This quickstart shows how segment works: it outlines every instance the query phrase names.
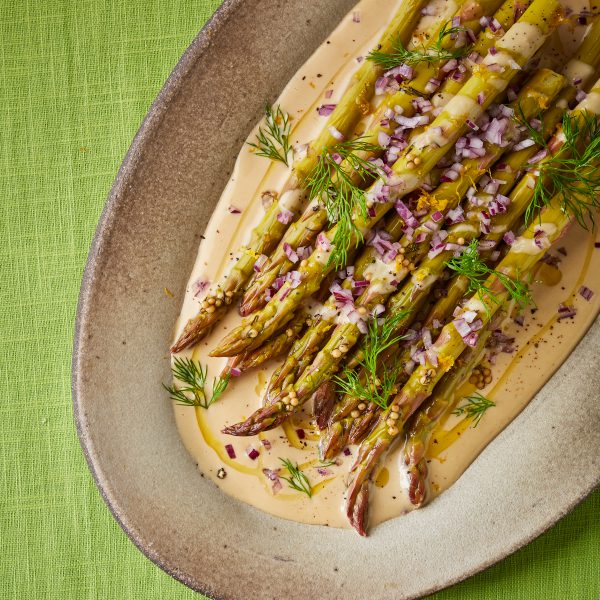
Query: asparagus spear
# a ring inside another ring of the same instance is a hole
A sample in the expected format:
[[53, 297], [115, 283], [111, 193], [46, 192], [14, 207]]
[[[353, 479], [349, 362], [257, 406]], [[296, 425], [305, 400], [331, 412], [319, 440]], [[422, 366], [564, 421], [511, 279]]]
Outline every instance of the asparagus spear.
[[[468, 346], [457, 330], [456, 320], [445, 326], [436, 341], [427, 353], [427, 358], [424, 365], [419, 365], [401, 391], [393, 400], [391, 405], [383, 414], [378, 424], [361, 445], [352, 469], [352, 478], [348, 486], [346, 510], [348, 517], [361, 536], [365, 534], [366, 508], [365, 498], [368, 494], [369, 479], [375, 468], [379, 459], [397, 437], [407, 420], [432, 393], [435, 386]], [[565, 202], [562, 193], [558, 193], [541, 211], [539, 217], [529, 225], [521, 236], [515, 241], [497, 269], [502, 276], [518, 281], [534, 267], [549, 246], [561, 237], [567, 227], [574, 219], [571, 202], [579, 202], [587, 210], [593, 208], [586, 197], [575, 196]], [[494, 274], [489, 277], [481, 291], [474, 295], [463, 308], [460, 314], [475, 312], [483, 328], [487, 325], [509, 294], [502, 280]], [[600, 82], [598, 82], [587, 99], [581, 102], [573, 114], [583, 120], [586, 110], [597, 115], [599, 110]], [[527, 173], [524, 179], [535, 183], [535, 174]], [[557, 146], [565, 137], [560, 131], [555, 138]]]
[[[277, 277], [283, 275], [293, 268], [294, 263], [289, 257], [289, 249], [295, 250], [312, 245], [318, 234], [328, 222], [327, 209], [315, 198], [309, 205], [302, 216], [288, 230], [268, 263], [264, 265], [259, 274], [253, 277], [241, 303], [240, 314], [246, 316], [264, 306], [266, 302], [266, 293]], [[386, 114], [398, 106], [403, 116], [410, 117], [415, 113], [414, 104], [415, 92], [425, 97], [431, 94], [431, 81], [436, 81], [440, 74], [440, 70], [447, 61], [443, 61], [434, 66], [428, 63], [420, 64], [415, 67], [415, 76], [410, 82], [410, 88], [400, 90], [394, 94], [386, 96], [372, 120], [372, 125], [362, 137], [365, 142], [380, 150], [364, 151], [356, 153], [363, 159], [376, 158], [384, 152], [384, 148], [380, 145], [380, 139], [392, 136], [398, 124]], [[460, 20], [461, 26], [476, 34], [481, 28], [480, 19], [498, 7], [498, 0], [481, 0], [477, 2], [467, 2], [457, 10], [454, 16]], [[481, 49], [495, 38], [480, 34], [475, 46]], [[454, 41], [449, 37], [443, 39], [442, 48], [450, 48]], [[435, 43], [436, 34], [429, 34], [429, 48]], [[341, 167], [348, 173], [352, 173], [351, 169], [346, 160]], [[507, 21], [503, 16], [506, 10], [499, 9], [498, 16]], [[356, 185], [367, 183], [356, 177]], [[514, 16], [514, 9], [509, 13]]]
[[453, 369], [444, 376], [436, 387], [432, 396], [424, 406], [414, 416], [407, 427], [406, 439], [402, 451], [402, 470], [407, 484], [409, 501], [418, 508], [425, 500], [427, 492], [427, 463], [425, 459], [425, 454], [429, 445], [430, 434], [437, 422], [453, 408], [453, 399], [456, 391], [469, 377], [473, 370], [481, 361], [484, 355], [486, 343], [493, 330], [490, 326], [480, 333], [476, 348], [470, 348], [461, 355]]
[[[384, 71], [377, 64], [365, 61], [329, 118], [321, 133], [311, 145], [306, 157], [294, 164], [294, 171], [279, 201], [272, 204], [257, 227], [253, 230], [248, 246], [241, 249], [230, 271], [209, 292], [197, 315], [187, 323], [182, 333], [171, 349], [172, 353], [178, 352], [202, 339], [227, 311], [229, 306], [239, 295], [252, 272], [257, 256], [270, 254], [286, 231], [287, 225], [277, 219], [282, 208], [296, 212], [302, 209], [307, 196], [302, 188], [303, 182], [316, 163], [318, 156], [317, 151], [336, 143], [337, 139], [333, 134], [336, 130], [345, 136], [349, 136], [361, 117], [368, 112], [376, 81]], [[402, 2], [399, 9], [382, 36], [380, 46], [385, 51], [389, 51], [397, 39], [407, 43], [420, 16], [420, 10], [428, 0], [407, 0]]]
[[284, 331], [282, 331], [260, 347], [256, 349], [234, 357], [230, 358], [221, 375], [223, 379], [228, 373], [230, 376], [234, 368], [237, 376], [248, 370], [259, 366], [270, 360], [280, 357], [289, 351], [302, 330], [307, 323], [307, 315], [301, 310], [288, 324]]
[[[393, 175], [388, 181], [391, 200], [404, 196], [420, 186], [428, 172], [446, 153], [467, 128], [466, 120], [476, 120], [491, 103], [506, 87], [512, 77], [538, 49], [558, 23], [562, 10], [555, 0], [548, 2], [535, 0], [519, 21], [496, 45], [498, 52], [488, 55], [458, 95], [451, 99], [442, 112], [434, 121], [403, 153], [393, 167]], [[328, 245], [335, 236], [336, 226], [327, 233], [328, 241], [314, 252], [300, 271], [300, 284], [295, 287], [289, 282], [285, 283], [265, 308], [248, 318], [221, 341], [211, 355], [217, 356], [232, 356], [259, 345], [273, 334], [305, 298], [315, 292], [323, 279], [333, 267], [329, 259], [332, 251]], [[370, 215], [354, 214], [354, 229], [349, 233], [350, 246], [360, 243], [359, 237], [377, 224], [395, 203], [391, 201], [374, 205]]]

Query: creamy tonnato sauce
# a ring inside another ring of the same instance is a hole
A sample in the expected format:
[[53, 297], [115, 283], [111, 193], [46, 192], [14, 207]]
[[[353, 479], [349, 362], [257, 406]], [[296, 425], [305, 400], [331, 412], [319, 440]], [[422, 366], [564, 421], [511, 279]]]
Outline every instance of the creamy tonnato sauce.
[[[201, 471], [229, 495], [279, 517], [301, 522], [345, 528], [349, 526], [341, 508], [347, 474], [357, 449], [351, 446], [338, 456], [337, 464], [323, 467], [318, 459], [316, 446], [318, 438], [308, 403], [305, 410], [278, 428], [255, 437], [232, 437], [219, 432], [225, 426], [242, 421], [260, 406], [262, 393], [277, 362], [273, 362], [234, 378], [220, 400], [206, 409], [175, 405], [176, 420], [183, 442]], [[596, 317], [600, 306], [600, 248], [595, 248], [595, 235], [575, 226], [550, 251], [562, 260], [558, 267], [544, 263], [537, 269], [532, 290], [537, 307], [525, 311], [523, 324], [508, 322], [505, 335], [515, 338], [513, 353], [498, 353], [494, 364], [485, 364], [491, 369], [492, 381], [479, 392], [496, 403], [474, 428], [471, 419], [453, 414], [440, 422], [433, 434], [428, 460], [432, 498], [454, 483], [488, 443], [514, 419], [563, 362]], [[318, 105], [337, 102], [364, 55], [373, 48], [401, 0], [362, 0], [291, 80], [277, 101], [291, 116], [293, 126], [291, 140], [295, 145], [307, 144], [321, 130], [326, 119], [317, 114]], [[282, 190], [290, 171], [283, 165], [257, 156], [244, 144], [230, 180], [207, 227], [189, 283], [175, 333], [177, 338], [187, 320], [196, 314], [202, 294], [197, 294], [196, 281], [218, 281], [263, 214], [261, 191]], [[375, 478], [369, 514], [372, 526], [412, 510], [403, 484], [399, 446], [387, 456]], [[191, 357], [209, 368], [208, 385], [222, 371], [227, 359], [208, 356], [222, 336], [239, 324], [241, 318], [233, 308], [210, 335], [193, 348], [180, 353], [179, 357]], [[305, 472], [313, 488], [312, 498], [289, 488], [285, 481], [277, 494], [263, 469], [280, 470], [282, 458], [288, 458]], [[553, 38], [551, 54], [567, 56], [586, 28], [566, 28]], [[450, 16], [456, 7], [452, 0], [433, 0], [436, 13]], [[558, 308], [560, 304], [575, 308], [576, 317], [559, 320]], [[467, 382], [457, 393], [461, 398], [475, 392], [475, 386]], [[589, 301], [579, 294], [583, 285], [596, 292]], [[248, 455], [251, 447], [260, 453], [253, 461]], [[426, 28], [432, 16], [420, 21], [419, 29]], [[225, 446], [232, 445], [236, 458], [230, 458]], [[569, 3], [576, 12], [583, 7]], [[522, 34], [518, 43], [527, 43]], [[255, 129], [248, 139], [255, 139]]]

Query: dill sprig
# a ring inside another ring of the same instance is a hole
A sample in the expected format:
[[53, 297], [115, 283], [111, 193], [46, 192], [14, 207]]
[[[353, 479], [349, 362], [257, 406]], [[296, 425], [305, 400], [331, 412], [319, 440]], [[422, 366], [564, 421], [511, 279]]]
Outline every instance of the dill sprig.
[[[597, 116], [586, 111], [577, 115], [565, 114], [562, 121], [562, 133], [564, 137], [564, 143], [558, 151], [538, 164], [527, 164], [526, 168], [538, 171], [533, 197], [525, 213], [526, 223], [530, 223], [536, 212], [551, 202], [553, 198], [557, 198], [564, 210], [570, 213], [584, 229], [588, 229], [588, 222], [595, 226], [594, 212], [600, 208], [598, 197], [600, 190], [600, 172], [598, 165], [600, 158], [600, 121]], [[532, 138], [543, 147], [548, 149], [544, 139]], [[533, 137], [533, 128], [529, 125], [528, 132]]]
[[406, 337], [402, 335], [395, 335], [399, 325], [406, 317], [411, 310], [407, 309], [385, 319], [380, 325], [377, 319], [372, 319], [363, 344], [363, 357], [359, 364], [362, 368], [362, 373], [350, 369], [346, 366], [341, 375], [334, 378], [343, 393], [366, 402], [373, 402], [385, 410], [396, 385], [397, 379], [402, 366], [396, 362], [391, 365], [384, 364], [380, 365], [380, 357], [383, 352]]
[[469, 418], [473, 418], [472, 427], [476, 428], [486, 411], [490, 408], [497, 406], [494, 402], [484, 397], [482, 394], [477, 393], [473, 395], [465, 397], [466, 404], [455, 409], [452, 414], [459, 416], [464, 415]]
[[163, 387], [170, 393], [170, 398], [181, 405], [192, 406], [198, 406], [206, 409], [219, 399], [226, 389], [230, 380], [229, 373], [225, 378], [215, 377], [214, 379], [210, 399], [206, 393], [205, 388], [207, 377], [207, 369], [199, 363], [187, 358], [182, 359], [176, 357], [172, 369], [173, 376], [184, 385], [177, 388], [175, 385], [167, 386], [163, 384]]
[[268, 158], [275, 161], [280, 161], [289, 167], [289, 156], [291, 149], [289, 138], [290, 130], [290, 126], [289, 115], [278, 106], [274, 108], [267, 105], [265, 108], [265, 128], [259, 127], [256, 143], [248, 142], [248, 145], [256, 149], [256, 155]]
[[451, 22], [447, 21], [443, 26], [439, 32], [437, 40], [429, 46], [422, 45], [418, 48], [411, 50], [407, 49], [397, 37], [392, 46], [392, 51], [388, 53], [376, 50], [372, 51], [368, 54], [367, 59], [373, 61], [387, 71], [403, 64], [411, 66], [421, 63], [421, 62], [432, 63], [454, 59], [459, 59], [465, 56], [470, 50], [469, 44], [459, 48], [450, 49], [444, 48], [445, 38], [466, 31], [464, 27], [451, 27]]
[[478, 241], [474, 238], [459, 256], [445, 263], [447, 267], [468, 279], [468, 293], [473, 294], [485, 295], [496, 304], [500, 304], [501, 300], [486, 285], [487, 278], [492, 275], [496, 277], [504, 287], [512, 300], [516, 301], [520, 307], [524, 307], [532, 302], [530, 291], [526, 284], [503, 273], [491, 268], [481, 259], [478, 249]]
[[353, 237], [358, 245], [364, 238], [353, 221], [353, 217], [357, 211], [363, 218], [367, 218], [367, 201], [365, 191], [354, 182], [357, 177], [363, 185], [372, 178], [382, 177], [384, 172], [371, 161], [360, 156], [360, 151], [372, 154], [380, 150], [380, 146], [366, 142], [360, 138], [344, 141], [323, 149], [314, 168], [308, 175], [306, 185], [311, 199], [315, 198], [324, 203], [329, 223], [336, 225], [335, 234], [331, 241], [333, 248], [329, 258], [328, 265], [332, 264], [336, 267], [345, 266]]
[[312, 488], [307, 476], [302, 471], [297, 464], [295, 465], [288, 459], [279, 458], [283, 466], [289, 473], [291, 477], [279, 476], [288, 483], [289, 487], [302, 493], [306, 494], [309, 498], [312, 497]]
[[544, 124], [543, 113], [540, 111], [535, 117], [540, 123], [539, 129], [535, 127], [531, 124], [532, 118], [531, 120], [526, 117], [520, 102], [519, 101], [517, 108], [516, 114], [513, 115], [513, 120], [525, 130], [527, 137], [531, 138], [536, 144], [542, 147], [546, 147], [546, 129]]

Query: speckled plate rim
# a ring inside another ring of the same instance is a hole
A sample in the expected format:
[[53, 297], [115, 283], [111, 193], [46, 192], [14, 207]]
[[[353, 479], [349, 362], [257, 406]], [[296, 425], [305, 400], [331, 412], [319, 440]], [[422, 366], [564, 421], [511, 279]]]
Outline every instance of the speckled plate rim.
[[[143, 543], [140, 535], [134, 528], [129, 526], [127, 515], [121, 512], [117, 492], [111, 488], [101, 475], [94, 461], [90, 438], [83, 421], [79, 382], [80, 372], [80, 345], [89, 314], [89, 298], [94, 279], [95, 267], [105, 239], [114, 224], [114, 219], [128, 184], [134, 174], [146, 141], [150, 138], [159, 125], [172, 98], [178, 91], [179, 84], [186, 76], [197, 60], [210, 50], [211, 37], [218, 33], [221, 26], [234, 15], [237, 8], [243, 4], [244, 0], [224, 0], [184, 53], [151, 106], [138, 131], [120, 167], [104, 207], [91, 245], [83, 275], [76, 315], [72, 361], [72, 393], [75, 424], [81, 447], [94, 481], [104, 501], [118, 524], [133, 543], [144, 555], [165, 572], [194, 591], [207, 595], [208, 591], [193, 582], [191, 578], [170, 564], [170, 560]], [[536, 529], [493, 558], [465, 571], [441, 584], [433, 586], [423, 592], [422, 597], [453, 586], [486, 569], [526, 546], [553, 526], [572, 511], [579, 504], [600, 484], [600, 475], [597, 480], [582, 491], [580, 496], [570, 502]], [[210, 592], [213, 600], [225, 600], [225, 598]]]

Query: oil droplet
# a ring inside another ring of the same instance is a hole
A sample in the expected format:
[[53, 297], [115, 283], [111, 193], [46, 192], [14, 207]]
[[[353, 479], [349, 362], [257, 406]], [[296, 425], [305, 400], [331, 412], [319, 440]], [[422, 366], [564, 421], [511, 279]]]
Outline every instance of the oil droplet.
[[389, 470], [385, 467], [379, 471], [379, 472], [375, 480], [375, 485], [380, 488], [382, 488], [386, 486], [389, 481]]
[[255, 392], [261, 397], [266, 383], [266, 375], [265, 371], [262, 370], [258, 372], [257, 379], [257, 384], [255, 388]]
[[560, 270], [555, 266], [545, 263], [541, 263], [536, 271], [534, 279], [537, 282], [550, 287], [558, 285], [562, 279], [562, 274]]

